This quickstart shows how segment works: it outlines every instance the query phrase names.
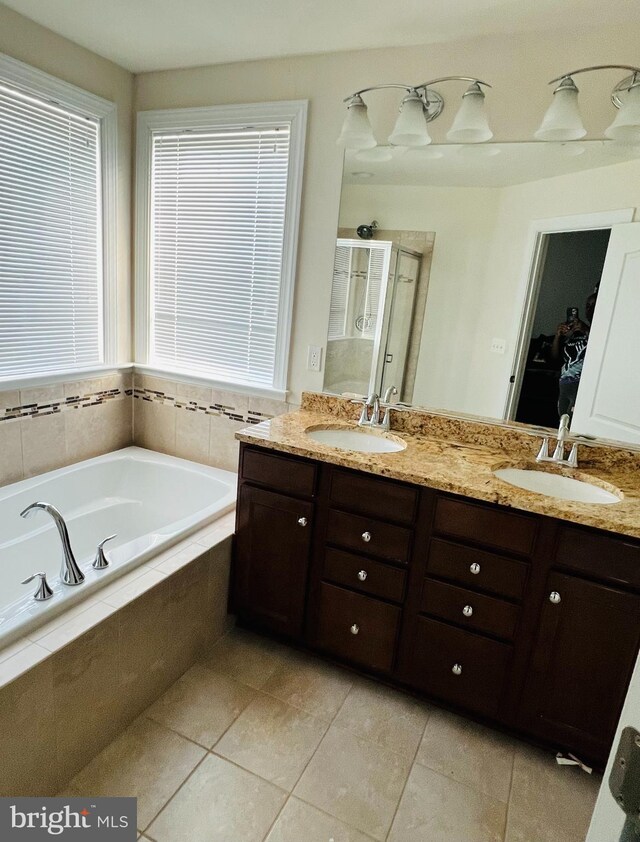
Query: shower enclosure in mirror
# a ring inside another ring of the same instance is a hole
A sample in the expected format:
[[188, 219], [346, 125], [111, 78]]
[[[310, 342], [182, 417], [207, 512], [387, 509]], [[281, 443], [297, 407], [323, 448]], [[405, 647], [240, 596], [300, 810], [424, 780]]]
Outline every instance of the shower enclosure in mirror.
[[[574, 433], [640, 444], [640, 331], [634, 326], [640, 302], [640, 148], [612, 141], [582, 141], [571, 143], [492, 143], [479, 146], [449, 144], [412, 148], [389, 147], [375, 160], [348, 149], [345, 155], [324, 387], [331, 393], [383, 393], [388, 386], [397, 386], [396, 400], [444, 412], [539, 426], [556, 426], [561, 408], [570, 411]], [[348, 277], [348, 266], [356, 267], [355, 252], [369, 265], [372, 249], [389, 249], [389, 271], [368, 280]], [[375, 218], [378, 222], [370, 240], [357, 240], [357, 228]]]
[[407, 232], [383, 230], [378, 232], [376, 241], [340, 237], [337, 241], [334, 263], [325, 369], [324, 390], [333, 393], [384, 394], [391, 385], [397, 389], [396, 399], [411, 403], [421, 338], [428, 274], [431, 238], [419, 232]]

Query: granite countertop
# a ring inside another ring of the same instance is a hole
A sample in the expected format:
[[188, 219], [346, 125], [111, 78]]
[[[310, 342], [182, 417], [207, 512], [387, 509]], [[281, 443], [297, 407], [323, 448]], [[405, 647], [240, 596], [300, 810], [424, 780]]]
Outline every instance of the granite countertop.
[[[384, 434], [407, 442], [405, 450], [389, 453], [365, 453], [334, 448], [311, 439], [304, 431], [311, 427], [330, 428], [358, 427], [352, 416], [359, 411], [347, 402], [319, 396], [303, 396], [303, 409], [259, 423], [238, 432], [235, 437], [243, 442], [344, 467], [494, 503], [640, 539], [640, 454], [629, 451], [601, 448], [582, 448], [579, 469], [560, 468], [552, 465], [536, 466], [535, 458], [541, 438], [517, 433], [513, 436], [494, 426], [490, 431], [472, 422], [468, 425], [456, 421], [454, 427], [446, 420], [424, 412], [395, 413], [400, 428]], [[590, 482], [621, 496], [621, 501], [613, 504], [588, 504], [569, 501], [523, 490], [495, 477], [492, 471], [501, 467], [535, 467]]]

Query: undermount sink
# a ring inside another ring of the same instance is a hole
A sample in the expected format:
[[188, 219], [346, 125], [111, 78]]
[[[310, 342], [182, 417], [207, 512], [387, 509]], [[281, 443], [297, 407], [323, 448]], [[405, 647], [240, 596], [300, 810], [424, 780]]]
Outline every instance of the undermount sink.
[[313, 428], [305, 431], [308, 437], [319, 443], [340, 449], [372, 453], [388, 453], [400, 451], [406, 449], [406, 443], [395, 437], [372, 433], [360, 429], [348, 428]]
[[514, 486], [540, 494], [570, 501], [597, 504], [612, 504], [620, 502], [621, 497], [597, 485], [578, 479], [541, 470], [509, 467], [493, 470], [495, 476]]

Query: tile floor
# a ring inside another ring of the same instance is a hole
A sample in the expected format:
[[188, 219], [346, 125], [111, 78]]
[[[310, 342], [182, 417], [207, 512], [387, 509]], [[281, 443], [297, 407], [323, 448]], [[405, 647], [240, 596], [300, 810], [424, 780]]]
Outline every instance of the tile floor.
[[161, 842], [417, 842], [583, 842], [600, 781], [572, 768], [558, 767], [551, 756], [410, 697], [241, 630], [232, 630], [216, 645], [207, 659], [195, 665], [72, 780], [65, 792], [70, 795], [137, 795], [140, 839]]

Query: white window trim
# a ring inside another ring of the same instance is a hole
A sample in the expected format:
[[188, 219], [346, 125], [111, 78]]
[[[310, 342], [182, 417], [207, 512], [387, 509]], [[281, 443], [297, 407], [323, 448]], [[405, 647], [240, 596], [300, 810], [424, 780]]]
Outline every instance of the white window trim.
[[[115, 103], [100, 97], [8, 56], [0, 53], [0, 81], [32, 96], [47, 99], [56, 104], [97, 120], [100, 124], [101, 182], [103, 226], [102, 255], [103, 289], [103, 367], [113, 369], [117, 359], [117, 128], [117, 107]], [[33, 380], [43, 384], [60, 380], [62, 373], [53, 372], [30, 375], [23, 380]], [[11, 388], [8, 384], [18, 382], [22, 378], [0, 378], [0, 389]], [[77, 369], [63, 372], [67, 378], [77, 371], [81, 373], [87, 369]]]
[[190, 382], [202, 382], [228, 390], [277, 398], [282, 400], [286, 398], [299, 229], [308, 102], [304, 100], [217, 106], [182, 109], [171, 109], [139, 112], [137, 120], [135, 274], [135, 365], [149, 369], [150, 317], [150, 197], [152, 140], [154, 132], [170, 130], [208, 129], [231, 124], [255, 125], [284, 121], [291, 122], [288, 181], [284, 241], [273, 389], [212, 378], [194, 377], [187, 372], [154, 367], [153, 371], [161, 375], [178, 376]]

